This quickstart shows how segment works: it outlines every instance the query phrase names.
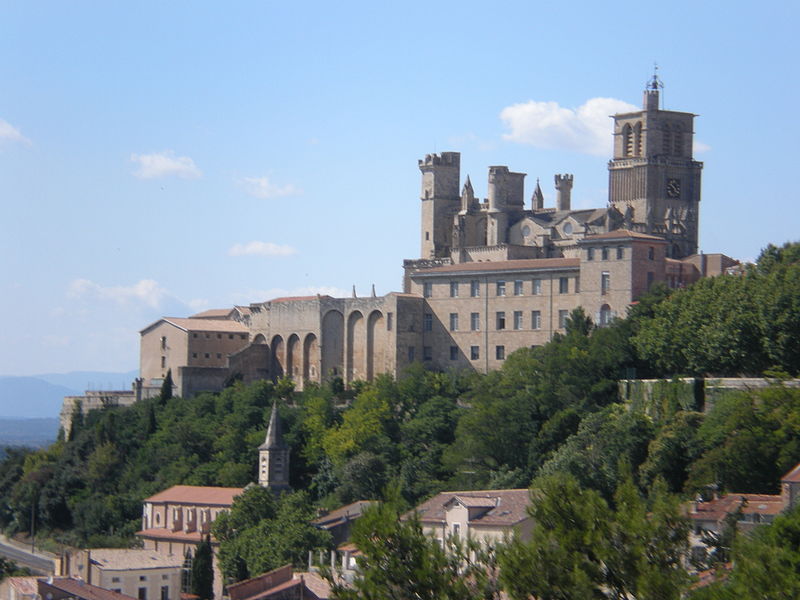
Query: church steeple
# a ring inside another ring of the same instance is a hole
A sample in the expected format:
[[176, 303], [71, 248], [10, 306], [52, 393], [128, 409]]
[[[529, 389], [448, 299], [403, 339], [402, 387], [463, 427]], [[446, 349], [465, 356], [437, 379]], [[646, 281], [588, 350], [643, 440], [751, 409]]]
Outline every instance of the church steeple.
[[531, 201], [532, 205], [532, 210], [536, 211], [538, 210], [542, 210], [544, 205], [544, 200], [542, 191], [540, 185], [539, 180], [537, 177], [536, 185], [535, 189], [532, 195]]
[[651, 80], [646, 84], [646, 88], [644, 92], [643, 103], [643, 109], [647, 111], [655, 111], [659, 110], [660, 102], [660, 89], [663, 88], [663, 83], [658, 76], [658, 67], [657, 63], [654, 67], [654, 72]]
[[277, 399], [272, 404], [270, 419], [265, 440], [259, 447], [259, 484], [270, 489], [278, 491], [289, 488], [289, 449], [283, 439], [281, 423], [277, 410]]

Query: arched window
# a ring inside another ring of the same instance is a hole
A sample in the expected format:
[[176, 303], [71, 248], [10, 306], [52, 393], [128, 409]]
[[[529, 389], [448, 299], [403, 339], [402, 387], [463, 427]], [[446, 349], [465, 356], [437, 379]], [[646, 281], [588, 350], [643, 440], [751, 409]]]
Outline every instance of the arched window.
[[611, 320], [612, 316], [611, 308], [607, 303], [601, 306], [599, 314], [599, 326], [605, 326], [609, 324]]
[[628, 157], [633, 155], [633, 142], [632, 129], [630, 124], [625, 124], [623, 128], [623, 148], [624, 156]]
[[672, 153], [677, 156], [683, 156], [683, 132], [681, 126], [676, 124], [673, 128], [673, 141], [672, 139], [673, 146]]
[[634, 150], [635, 156], [642, 156], [642, 122], [637, 122], [634, 128]]
[[672, 129], [668, 123], [664, 125], [662, 131], [662, 154], [670, 154], [673, 149], [673, 142]]

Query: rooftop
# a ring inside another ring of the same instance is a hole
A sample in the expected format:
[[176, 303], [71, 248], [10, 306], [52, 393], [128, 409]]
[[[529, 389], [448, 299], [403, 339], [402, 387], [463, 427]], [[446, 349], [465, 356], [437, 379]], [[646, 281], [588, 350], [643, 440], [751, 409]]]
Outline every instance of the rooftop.
[[188, 318], [164, 317], [146, 327], [139, 332], [142, 334], [163, 322], [168, 323], [184, 331], [201, 332], [244, 333], [249, 333], [248, 327], [236, 321], [219, 319], [205, 318]]
[[191, 504], [214, 506], [231, 506], [235, 497], [242, 494], [244, 488], [176, 485], [145, 499], [144, 502], [157, 503], [168, 503]]
[[586, 236], [583, 241], [585, 242], [602, 240], [631, 239], [635, 239], [654, 242], [667, 243], [663, 238], [647, 234], [632, 231], [624, 229], [619, 229], [600, 234]]
[[735, 512], [742, 506], [742, 513], [746, 515], [753, 514], [775, 516], [784, 510], [784, 502], [780, 495], [735, 493], [724, 495], [707, 502], [698, 502], [695, 509], [689, 515], [691, 519], [696, 520], [721, 522], [726, 516]]
[[459, 503], [468, 508], [484, 508], [489, 509], [469, 519], [470, 525], [505, 526], [512, 526], [528, 518], [527, 508], [530, 504], [530, 490], [526, 489], [475, 491], [453, 491], [440, 493], [418, 506], [415, 510], [423, 524], [441, 524], [445, 522], [446, 513], [452, 503]]
[[184, 557], [172, 554], [165, 554], [151, 550], [141, 549], [128, 549], [102, 548], [89, 550], [92, 563], [104, 569], [117, 570], [159, 568], [182, 567]]
[[470, 262], [431, 268], [412, 272], [411, 277], [451, 273], [530, 271], [540, 269], [546, 270], [571, 269], [579, 268], [580, 258], [548, 258], [546, 259], [521, 259], [501, 261]]
[[56, 578], [44, 580], [40, 578], [38, 582], [40, 589], [40, 595], [46, 598], [46, 593], [42, 593], [41, 588], [47, 589], [47, 586], [63, 591], [75, 598], [86, 600], [135, 600], [130, 596], [93, 585], [77, 579], [69, 578]]
[[332, 527], [342, 522], [360, 517], [364, 510], [366, 508], [374, 503], [374, 501], [366, 501], [362, 500], [338, 508], [323, 515], [312, 521], [312, 524], [321, 528], [327, 528]]

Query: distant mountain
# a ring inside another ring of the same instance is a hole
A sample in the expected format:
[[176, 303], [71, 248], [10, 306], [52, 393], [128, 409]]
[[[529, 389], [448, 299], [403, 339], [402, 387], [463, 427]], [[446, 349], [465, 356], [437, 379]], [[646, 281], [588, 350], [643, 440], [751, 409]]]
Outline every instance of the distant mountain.
[[56, 418], [42, 418], [18, 419], [0, 418], [0, 454], [2, 454], [2, 448], [8, 446], [17, 446], [40, 447], [48, 445], [56, 440], [60, 421]]
[[124, 373], [92, 372], [88, 371], [62, 374], [46, 374], [23, 377], [13, 376], [0, 376], [0, 417], [27, 418], [45, 417], [58, 418], [64, 396], [73, 395], [82, 395], [88, 389], [97, 390], [104, 389], [127, 390], [131, 388], [131, 383], [138, 374], [138, 370]]

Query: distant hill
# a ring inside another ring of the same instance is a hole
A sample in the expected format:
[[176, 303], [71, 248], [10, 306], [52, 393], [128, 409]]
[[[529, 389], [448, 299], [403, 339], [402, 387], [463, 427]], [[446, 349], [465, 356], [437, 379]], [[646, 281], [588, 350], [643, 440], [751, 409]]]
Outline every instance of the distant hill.
[[0, 376], [0, 417], [27, 418], [58, 418], [64, 395], [81, 395], [88, 389], [118, 389], [125, 390], [129, 389], [134, 378], [139, 375], [137, 370], [124, 373], [92, 372], [87, 371], [62, 374], [46, 374], [23, 377], [15, 376]]
[[0, 418], [0, 456], [2, 452], [2, 448], [6, 446], [20, 446], [39, 447], [48, 445], [56, 440], [59, 424], [58, 418], [40, 418], [22, 419]]

